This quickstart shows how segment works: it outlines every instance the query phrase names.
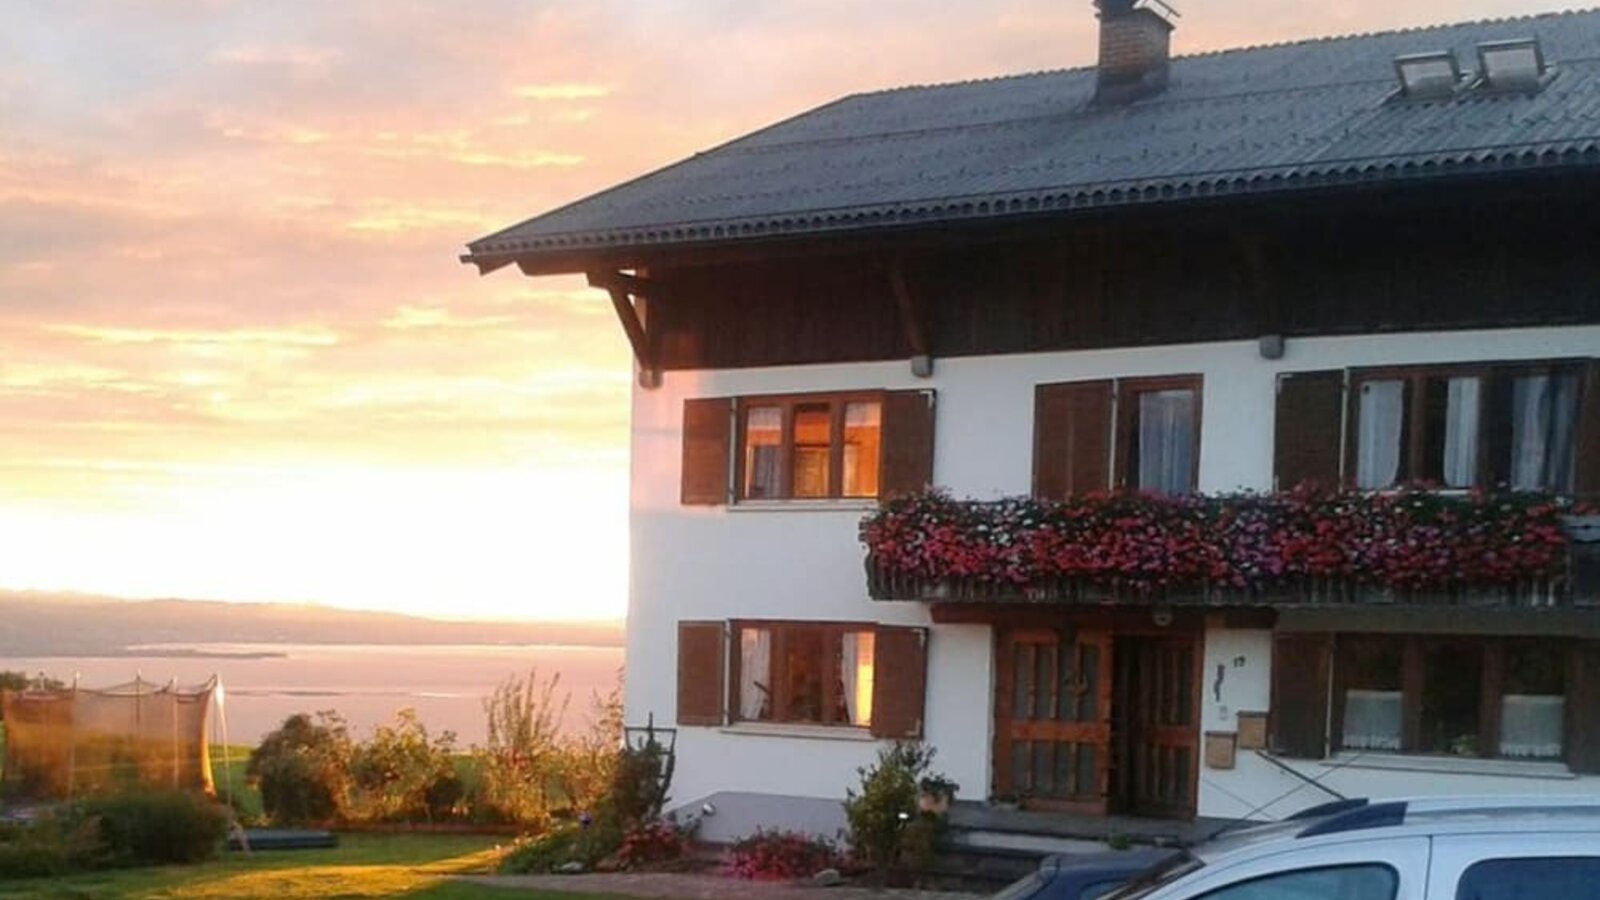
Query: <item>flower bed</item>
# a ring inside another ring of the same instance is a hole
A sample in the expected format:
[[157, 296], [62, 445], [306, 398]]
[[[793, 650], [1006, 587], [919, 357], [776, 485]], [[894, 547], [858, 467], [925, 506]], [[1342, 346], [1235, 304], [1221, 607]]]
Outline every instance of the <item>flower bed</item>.
[[1530, 495], [1445, 495], [1410, 489], [1388, 493], [1297, 491], [1275, 494], [1161, 496], [1094, 493], [1060, 502], [1018, 498], [991, 502], [959, 501], [940, 491], [892, 499], [862, 522], [860, 536], [868, 551], [875, 597], [902, 595], [904, 585], [963, 585], [965, 595], [1024, 594], [1035, 588], [1061, 593], [1063, 584], [1137, 595], [1168, 591], [1273, 593], [1319, 582], [1416, 592], [1502, 588], [1557, 579], [1564, 574], [1569, 550], [1560, 507], [1549, 497]]

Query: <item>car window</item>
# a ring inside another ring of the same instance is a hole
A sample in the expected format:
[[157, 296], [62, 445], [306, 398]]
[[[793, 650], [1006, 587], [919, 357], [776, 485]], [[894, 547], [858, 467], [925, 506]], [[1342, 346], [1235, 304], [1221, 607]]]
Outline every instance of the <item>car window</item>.
[[1368, 864], [1319, 868], [1276, 873], [1229, 885], [1201, 895], [1200, 900], [1395, 900], [1398, 884], [1397, 873], [1387, 865]]
[[1591, 896], [1600, 880], [1600, 857], [1541, 857], [1485, 860], [1472, 865], [1462, 874], [1456, 893], [1457, 900], [1534, 900], [1538, 898], [1575, 898]]

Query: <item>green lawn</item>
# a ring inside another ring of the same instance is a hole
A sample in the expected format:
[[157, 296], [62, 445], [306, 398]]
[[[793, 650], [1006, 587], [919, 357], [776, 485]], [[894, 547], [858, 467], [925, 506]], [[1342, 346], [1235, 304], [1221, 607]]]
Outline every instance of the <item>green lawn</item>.
[[250, 855], [231, 853], [214, 862], [190, 867], [169, 867], [102, 872], [48, 880], [0, 882], [0, 900], [99, 900], [103, 898], [210, 900], [299, 900], [303, 898], [405, 897], [420, 900], [462, 900], [487, 897], [491, 900], [602, 900], [594, 895], [575, 895], [508, 889], [487, 889], [479, 885], [452, 882], [448, 875], [488, 872], [495, 856], [494, 845], [504, 838], [451, 835], [354, 835], [341, 835], [341, 847], [330, 850], [261, 852]]

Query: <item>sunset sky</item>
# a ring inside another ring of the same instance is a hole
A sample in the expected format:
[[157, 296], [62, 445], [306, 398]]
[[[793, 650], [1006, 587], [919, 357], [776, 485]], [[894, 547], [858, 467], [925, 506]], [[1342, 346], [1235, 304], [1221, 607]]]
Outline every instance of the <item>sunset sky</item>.
[[[629, 353], [607, 302], [576, 279], [528, 279], [510, 269], [483, 279], [455, 260], [466, 241], [849, 92], [1092, 64], [1095, 28], [1090, 0], [773, 0], [480, 0], [428, 3], [387, 0], [0, 0], [0, 587], [79, 590], [121, 595], [303, 601], [461, 618], [602, 618], [622, 615], [626, 581], [626, 444]], [[1178, 52], [1559, 9], [1571, 3], [1518, 0], [1186, 0], [1174, 41]]]

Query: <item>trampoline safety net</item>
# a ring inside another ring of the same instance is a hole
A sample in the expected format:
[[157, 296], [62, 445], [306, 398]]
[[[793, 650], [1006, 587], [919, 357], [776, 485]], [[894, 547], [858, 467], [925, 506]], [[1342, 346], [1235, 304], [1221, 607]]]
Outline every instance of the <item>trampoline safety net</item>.
[[141, 680], [106, 689], [75, 688], [0, 692], [6, 750], [0, 775], [0, 792], [10, 799], [46, 799], [155, 788], [194, 789], [214, 794], [207, 740], [211, 703], [218, 681], [214, 679], [195, 687], [161, 686]]

